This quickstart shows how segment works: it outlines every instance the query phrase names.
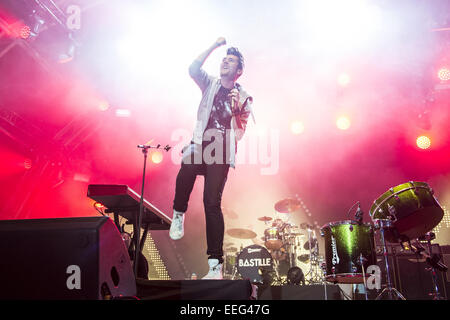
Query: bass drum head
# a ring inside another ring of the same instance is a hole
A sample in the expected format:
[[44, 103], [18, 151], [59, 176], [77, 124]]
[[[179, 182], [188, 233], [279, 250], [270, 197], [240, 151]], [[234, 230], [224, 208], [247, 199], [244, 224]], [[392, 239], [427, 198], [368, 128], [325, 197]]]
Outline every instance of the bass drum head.
[[237, 269], [239, 273], [242, 277], [242, 279], [247, 279], [253, 283], [262, 283], [262, 274], [261, 270], [273, 270], [273, 262], [272, 257], [268, 250], [262, 246], [256, 245], [252, 245], [245, 248], [241, 251], [237, 257]]

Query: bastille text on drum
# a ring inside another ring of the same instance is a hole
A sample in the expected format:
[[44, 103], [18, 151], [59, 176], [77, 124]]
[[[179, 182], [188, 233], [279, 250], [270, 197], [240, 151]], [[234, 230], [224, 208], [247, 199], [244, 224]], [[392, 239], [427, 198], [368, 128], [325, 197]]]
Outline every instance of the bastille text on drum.
[[271, 259], [269, 258], [254, 258], [252, 259], [239, 259], [239, 266], [242, 267], [249, 267], [260, 266], [264, 266], [268, 267], [271, 266]]

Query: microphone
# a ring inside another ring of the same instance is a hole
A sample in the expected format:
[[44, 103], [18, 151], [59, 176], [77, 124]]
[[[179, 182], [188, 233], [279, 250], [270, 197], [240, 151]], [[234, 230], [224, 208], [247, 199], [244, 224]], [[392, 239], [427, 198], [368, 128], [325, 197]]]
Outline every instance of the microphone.
[[[237, 106], [236, 103], [237, 103], [235, 99], [234, 100], [232, 96], [231, 99], [231, 107], [232, 113], [237, 113], [239, 111]], [[235, 82], [233, 90], [234, 89], [237, 89], [238, 91], [238, 87]]]

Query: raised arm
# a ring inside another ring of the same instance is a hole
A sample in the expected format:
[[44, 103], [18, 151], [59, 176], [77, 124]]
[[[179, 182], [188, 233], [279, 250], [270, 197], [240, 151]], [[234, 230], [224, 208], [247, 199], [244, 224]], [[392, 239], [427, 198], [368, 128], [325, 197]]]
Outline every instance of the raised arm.
[[226, 44], [226, 38], [220, 37], [206, 50], [197, 57], [194, 61], [189, 68], [189, 74], [199, 86], [203, 92], [208, 85], [209, 79], [208, 74], [203, 70], [201, 68], [204, 63], [211, 53], [216, 49], [221, 46]]

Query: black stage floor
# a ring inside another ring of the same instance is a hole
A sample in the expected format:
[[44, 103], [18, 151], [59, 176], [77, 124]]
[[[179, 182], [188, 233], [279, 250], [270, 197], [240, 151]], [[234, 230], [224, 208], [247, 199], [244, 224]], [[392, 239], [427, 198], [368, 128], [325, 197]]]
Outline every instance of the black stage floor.
[[247, 280], [151, 280], [137, 279], [137, 298], [144, 300], [340, 300], [341, 298], [339, 287], [336, 285], [307, 285], [259, 286], [253, 285]]

